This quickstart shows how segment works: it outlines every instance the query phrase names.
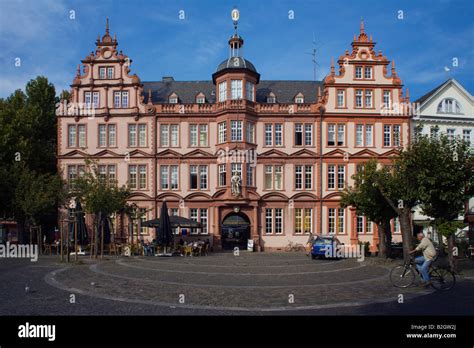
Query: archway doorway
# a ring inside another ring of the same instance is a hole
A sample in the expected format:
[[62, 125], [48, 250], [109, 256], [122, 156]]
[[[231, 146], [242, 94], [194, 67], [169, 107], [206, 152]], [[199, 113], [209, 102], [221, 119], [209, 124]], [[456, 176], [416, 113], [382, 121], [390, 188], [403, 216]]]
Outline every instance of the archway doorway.
[[241, 213], [230, 213], [223, 219], [221, 227], [222, 243], [222, 249], [227, 250], [231, 250], [237, 247], [242, 250], [247, 250], [247, 243], [250, 236], [250, 222], [248, 218], [245, 214]]

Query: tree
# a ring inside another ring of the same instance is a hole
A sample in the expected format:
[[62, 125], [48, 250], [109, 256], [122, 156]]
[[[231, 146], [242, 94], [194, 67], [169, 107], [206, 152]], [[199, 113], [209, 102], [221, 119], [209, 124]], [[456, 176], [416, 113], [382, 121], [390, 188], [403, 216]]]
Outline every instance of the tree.
[[86, 159], [86, 170], [84, 174], [79, 176], [72, 184], [71, 193], [74, 197], [78, 198], [84, 205], [85, 212], [94, 215], [94, 226], [95, 256], [97, 256], [98, 246], [99, 231], [102, 219], [107, 218], [112, 214], [123, 210], [126, 206], [127, 199], [130, 194], [129, 190], [126, 186], [118, 187], [117, 182], [108, 180], [100, 175], [98, 168], [97, 161]]
[[453, 253], [455, 246], [455, 232], [463, 226], [458, 220], [459, 215], [463, 213], [465, 201], [472, 195], [474, 187], [474, 157], [471, 153], [469, 144], [460, 139], [449, 139], [444, 135], [429, 138], [425, 136], [424, 142], [429, 143], [431, 164], [429, 174], [420, 184], [420, 204], [423, 214], [434, 218], [434, 225], [439, 233], [447, 238], [449, 263], [452, 269], [456, 270], [456, 265], [454, 261]]
[[55, 211], [58, 206], [63, 205], [67, 197], [67, 192], [65, 189], [64, 183], [60, 176], [49, 174], [39, 174], [31, 170], [26, 165], [22, 164], [16, 166], [14, 169], [17, 174], [18, 182], [14, 192], [13, 206], [18, 213], [26, 227], [37, 227], [40, 223], [44, 215]]
[[376, 223], [379, 236], [379, 244], [378, 248], [380, 257], [388, 257], [391, 253], [391, 233], [390, 222], [397, 214], [383, 196], [380, 190], [380, 183], [389, 176], [383, 174], [383, 169], [377, 169], [377, 161], [374, 159], [364, 164], [363, 168], [354, 175], [352, 177], [354, 181], [354, 186], [346, 189], [343, 193], [341, 200], [341, 207], [354, 206], [356, 209], [357, 214], [363, 215], [372, 222]]

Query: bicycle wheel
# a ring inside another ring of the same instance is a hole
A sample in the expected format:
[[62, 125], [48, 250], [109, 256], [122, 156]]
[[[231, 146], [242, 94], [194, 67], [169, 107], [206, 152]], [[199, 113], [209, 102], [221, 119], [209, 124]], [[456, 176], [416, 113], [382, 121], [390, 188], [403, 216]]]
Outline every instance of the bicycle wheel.
[[392, 284], [396, 287], [401, 288], [405, 288], [413, 284], [413, 283], [415, 279], [415, 272], [412, 267], [408, 267], [408, 268], [402, 265], [393, 268], [390, 273], [390, 280]]
[[443, 291], [447, 291], [453, 288], [455, 284], [456, 280], [454, 273], [446, 269], [438, 268], [431, 268], [429, 273], [432, 286], [437, 290]]

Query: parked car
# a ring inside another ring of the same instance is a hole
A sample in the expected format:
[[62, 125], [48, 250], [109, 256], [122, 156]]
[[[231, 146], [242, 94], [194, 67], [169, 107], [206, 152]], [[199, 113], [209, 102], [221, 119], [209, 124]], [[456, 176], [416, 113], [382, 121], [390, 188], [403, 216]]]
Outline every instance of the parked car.
[[[334, 258], [333, 248], [338, 246], [342, 244], [336, 237], [332, 236], [318, 236], [314, 241], [312, 247], [311, 253], [312, 259], [321, 258]], [[326, 257], [329, 253], [330, 257]]]

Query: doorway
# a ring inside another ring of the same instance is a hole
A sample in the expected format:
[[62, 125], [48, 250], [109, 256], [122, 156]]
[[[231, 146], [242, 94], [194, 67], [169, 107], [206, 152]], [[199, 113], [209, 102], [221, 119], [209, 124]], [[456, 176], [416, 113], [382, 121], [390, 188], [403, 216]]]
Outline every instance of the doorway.
[[246, 250], [247, 248], [248, 239], [250, 238], [250, 222], [248, 218], [245, 214], [241, 213], [230, 213], [224, 218], [221, 226], [222, 242], [222, 249], [227, 250], [233, 250], [236, 246], [241, 250]]

